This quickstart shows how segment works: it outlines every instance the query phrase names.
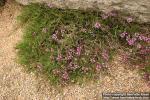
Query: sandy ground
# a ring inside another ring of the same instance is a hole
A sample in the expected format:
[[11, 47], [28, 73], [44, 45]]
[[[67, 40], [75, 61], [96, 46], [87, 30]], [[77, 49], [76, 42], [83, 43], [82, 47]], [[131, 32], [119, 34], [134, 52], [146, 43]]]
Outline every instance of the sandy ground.
[[101, 93], [104, 92], [150, 92], [150, 89], [142, 79], [138, 73], [137, 69], [133, 71], [124, 69], [125, 65], [121, 63], [120, 62], [119, 57], [115, 59], [115, 60], [111, 66], [109, 66], [110, 76], [105, 76], [101, 75], [98, 83], [87, 84], [82, 86], [77, 85], [73, 85], [66, 87], [62, 88], [62, 92], [59, 92], [53, 88], [45, 81], [38, 77], [32, 73], [27, 73], [23, 68], [21, 65], [17, 64], [16, 59], [16, 52], [15, 47], [17, 42], [18, 43], [21, 39], [23, 34], [22, 33], [22, 28], [18, 25], [16, 21], [16, 17], [20, 12], [21, 7], [17, 4], [12, 1], [13, 0], [8, 0], [8, 2], [5, 6], [3, 11], [0, 14], [0, 100], [101, 100]]

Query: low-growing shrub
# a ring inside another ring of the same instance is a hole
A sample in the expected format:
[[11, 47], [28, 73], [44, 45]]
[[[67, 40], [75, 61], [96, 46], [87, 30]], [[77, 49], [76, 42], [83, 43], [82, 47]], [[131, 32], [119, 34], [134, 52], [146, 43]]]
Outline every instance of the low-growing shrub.
[[91, 10], [82, 11], [84, 10], [59, 9], [45, 4], [42, 5], [40, 4], [30, 4], [23, 9], [22, 14], [18, 17], [22, 24], [26, 23], [25, 28], [24, 34], [23, 41], [17, 46], [20, 63], [28, 67], [29, 70], [36, 71], [37, 73], [41, 73], [45, 74], [52, 83], [56, 84], [60, 84], [64, 85], [73, 82], [79, 82], [84, 80], [93, 79], [98, 76], [100, 72], [108, 68], [105, 66], [111, 59], [112, 61], [113, 56], [118, 49], [122, 49], [128, 52], [129, 56], [126, 55], [128, 60], [130, 58], [134, 58], [133, 62], [138, 63], [139, 61], [143, 61], [143, 63], [148, 62], [149, 58], [147, 50], [149, 50], [148, 46], [149, 42], [149, 31], [148, 29], [149, 25], [145, 24], [146, 25], [136, 23], [134, 18], [130, 16], [124, 16], [120, 13], [116, 11], [112, 11], [107, 13]]

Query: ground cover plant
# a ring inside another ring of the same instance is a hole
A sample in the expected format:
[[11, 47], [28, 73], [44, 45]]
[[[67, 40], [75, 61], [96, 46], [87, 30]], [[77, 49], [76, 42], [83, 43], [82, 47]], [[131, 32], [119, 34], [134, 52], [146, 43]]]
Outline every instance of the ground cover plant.
[[138, 24], [132, 16], [122, 14], [116, 11], [106, 12], [108, 13], [91, 10], [81, 10], [61, 9], [53, 7], [51, 4], [30, 4], [23, 9], [22, 14], [18, 18], [22, 24], [25, 24], [24, 36], [22, 42], [17, 45], [18, 52], [19, 58], [20, 63], [22, 64], [30, 70], [39, 73], [43, 73], [52, 83], [57, 84], [65, 85], [66, 84], [78, 82], [91, 79], [95, 80], [98, 75], [103, 71], [107, 71], [106, 64], [113, 60], [113, 56], [120, 50], [125, 51], [122, 55], [123, 61], [133, 64], [139, 65], [142, 71], [145, 78], [148, 79], [150, 75], [150, 57], [149, 55], [150, 51], [149, 44], [150, 40], [149, 35], [150, 29], [149, 31], [150, 24]]

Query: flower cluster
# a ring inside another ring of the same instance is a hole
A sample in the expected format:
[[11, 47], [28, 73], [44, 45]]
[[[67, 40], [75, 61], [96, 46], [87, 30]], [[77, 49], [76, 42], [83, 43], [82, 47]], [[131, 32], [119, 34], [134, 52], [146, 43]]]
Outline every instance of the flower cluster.
[[74, 71], [78, 68], [80, 67], [76, 64], [73, 64], [72, 60], [67, 67], [68, 70], [70, 71]]
[[80, 56], [81, 54], [82, 47], [80, 46], [78, 46], [76, 52], [77, 56]]
[[[129, 33], [125, 32], [121, 33], [120, 36], [122, 38], [126, 38], [126, 40], [128, 44], [128, 45], [132, 46], [135, 45], [136, 41], [143, 41], [148, 43], [149, 41], [150, 43], [150, 38], [145, 36], [141, 34], [139, 36], [139, 34], [135, 36], [132, 38], [131, 39]], [[141, 46], [138, 42], [137, 47], [137, 48], [141, 48]], [[136, 34], [136, 33], [135, 32], [135, 34]]]
[[98, 63], [96, 65], [96, 71], [99, 72], [102, 67], [102, 65]]
[[[100, 13], [102, 12], [88, 11], [89, 12], [84, 11], [64, 10], [56, 8], [51, 8], [55, 6], [51, 3], [47, 4], [43, 4], [47, 7], [43, 7], [42, 5], [37, 4], [29, 6], [29, 10], [24, 14], [22, 16], [23, 20], [21, 21], [26, 22], [24, 15], [32, 13], [34, 14], [28, 15], [30, 21], [29, 26], [25, 32], [30, 33], [30, 36], [26, 35], [24, 36], [30, 38], [26, 40], [28, 41], [24, 41], [17, 47], [20, 49], [21, 59], [26, 60], [33, 66], [47, 74], [50, 80], [61, 83], [77, 81], [79, 77], [83, 77], [85, 74], [85, 77], [92, 76], [98, 76], [99, 72], [103, 71], [104, 68], [108, 68], [109, 61], [113, 58], [113, 54], [118, 54], [118, 51], [122, 51], [123, 60], [120, 61], [125, 61], [126, 64], [130, 64], [130, 62], [134, 64], [140, 63], [142, 67], [143, 66], [147, 66], [149, 63], [149, 58], [150, 50], [149, 45], [150, 39], [149, 34], [149, 24], [145, 24], [133, 23], [135, 19], [130, 16], [126, 17], [116, 11], [106, 12]], [[39, 11], [39, 16], [35, 16], [37, 12], [29, 12], [28, 11], [32, 11], [33, 8]], [[37, 38], [33, 39], [35, 36], [39, 36]], [[22, 47], [27, 46], [27, 49]], [[31, 53], [35, 50], [34, 54]], [[81, 16], [75, 16], [79, 14]], [[35, 26], [41, 26], [39, 27], [33, 27]], [[43, 20], [38, 20], [43, 18]], [[116, 31], [118, 33], [116, 36]]]
[[101, 28], [101, 24], [98, 22], [96, 22], [94, 26], [96, 29], [97, 29]]
[[106, 61], [110, 60], [109, 59], [109, 56], [107, 50], [103, 50], [102, 55], [103, 59]]
[[133, 37], [135, 38], [126, 38], [126, 39], [128, 43], [128, 45], [133, 46], [135, 43], [137, 39], [138, 38]]
[[52, 36], [52, 39], [56, 41], [58, 41], [58, 38], [56, 33], [55, 32]]
[[131, 17], [129, 17], [126, 19], [128, 23], [131, 23], [133, 20], [133, 18]]
[[62, 54], [58, 54], [57, 59], [56, 57], [57, 61], [61, 61], [63, 57], [62, 58]]
[[127, 34], [128, 36], [128, 33], [126, 32], [124, 32], [120, 34], [121, 39], [122, 38], [126, 37]]
[[69, 79], [69, 75], [67, 71], [64, 71], [61, 77], [62, 77], [63, 80], [68, 80]]
[[66, 60], [71, 60], [73, 58], [74, 50], [73, 49], [69, 49], [67, 52]]
[[140, 50], [140, 54], [150, 54], [150, 47], [147, 47], [143, 48]]
[[150, 38], [142, 35], [140, 35], [139, 34], [138, 39], [145, 42], [150, 42]]

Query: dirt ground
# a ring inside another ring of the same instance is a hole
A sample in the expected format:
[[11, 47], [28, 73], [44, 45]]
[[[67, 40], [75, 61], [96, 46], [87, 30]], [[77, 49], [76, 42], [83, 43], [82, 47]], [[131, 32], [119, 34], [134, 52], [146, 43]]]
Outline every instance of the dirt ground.
[[78, 85], [73, 85], [66, 87], [62, 88], [62, 92], [58, 92], [57, 90], [53, 88], [45, 81], [41, 78], [38, 77], [32, 73], [28, 73], [24, 70], [22, 66], [17, 63], [16, 58], [16, 52], [15, 48], [16, 44], [17, 43], [22, 39], [22, 35], [23, 35], [21, 26], [18, 25], [16, 21], [16, 16], [19, 14], [22, 7], [17, 4], [13, 1], [12, 0], [8, 0], [7, 4], [6, 4], [3, 9], [1, 13], [0, 11], [0, 100], [101, 100], [101, 93], [104, 92], [150, 92], [150, 89], [138, 73], [137, 69], [132, 71], [131, 70], [127, 70], [123, 67], [127, 66], [123, 64], [120, 61], [119, 57], [115, 58], [115, 60], [111, 66], [107, 66], [109, 67], [110, 76], [106, 76], [100, 75], [100, 77], [99, 82], [95, 83], [92, 83], [80, 86]]

